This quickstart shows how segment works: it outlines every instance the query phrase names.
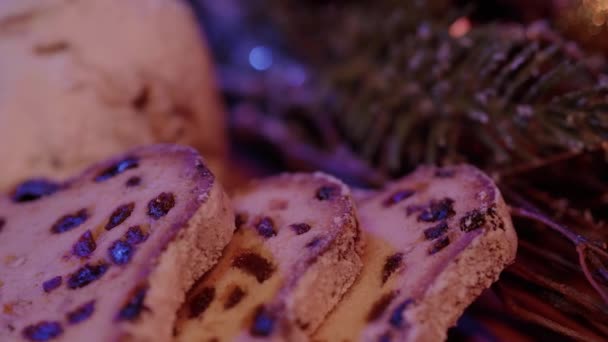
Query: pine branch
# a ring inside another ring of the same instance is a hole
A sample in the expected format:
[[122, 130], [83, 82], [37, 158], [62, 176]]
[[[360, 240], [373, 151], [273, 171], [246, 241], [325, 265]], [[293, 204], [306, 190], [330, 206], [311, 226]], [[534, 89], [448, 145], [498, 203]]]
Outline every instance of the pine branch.
[[[537, 221], [558, 232], [569, 240], [575, 245], [579, 260], [580, 265], [588, 281], [595, 289], [607, 305], [608, 303], [608, 291], [605, 286], [600, 284], [600, 281], [608, 285], [608, 269], [604, 263], [608, 262], [608, 252], [594, 242], [581, 235], [576, 234], [568, 228], [552, 220], [543, 214], [522, 208], [511, 207], [511, 211], [512, 215]], [[595, 268], [594, 273], [589, 266], [589, 260], [591, 260]], [[604, 262], [601, 261], [603, 258]]]
[[[390, 1], [372, 5], [332, 5], [328, 8], [291, 7], [292, 16], [285, 17], [315, 28], [299, 27], [304, 34], [293, 37], [298, 41], [313, 40], [320, 50], [332, 52], [324, 60], [314, 59], [325, 83], [321, 87], [332, 90], [328, 98], [317, 99], [331, 109], [339, 133], [355, 153], [387, 175], [400, 174], [421, 162], [444, 163], [467, 160], [491, 169], [525, 165], [532, 166], [555, 156], [570, 155], [597, 147], [608, 138], [608, 88], [598, 84], [595, 76], [586, 68], [573, 47], [543, 25], [536, 25], [526, 28], [515, 25], [490, 25], [474, 28], [463, 37], [452, 37], [445, 21], [419, 14], [432, 12], [424, 3], [413, 9], [411, 2], [405, 5]], [[318, 30], [318, 22], [327, 24], [324, 30]], [[419, 154], [419, 146], [425, 146], [425, 154]], [[323, 53], [307, 51], [308, 55], [317, 56]], [[462, 136], [467, 138], [466, 146], [462, 146]], [[453, 10], [452, 16], [463, 14]]]

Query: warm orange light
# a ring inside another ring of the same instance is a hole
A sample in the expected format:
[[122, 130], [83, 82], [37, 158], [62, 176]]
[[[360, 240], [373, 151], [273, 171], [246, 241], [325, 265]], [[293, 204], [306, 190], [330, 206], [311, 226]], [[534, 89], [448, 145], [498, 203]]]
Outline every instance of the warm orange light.
[[449, 32], [450, 36], [457, 38], [465, 35], [469, 32], [471, 28], [471, 24], [470, 20], [466, 17], [461, 17], [452, 23], [449, 28]]

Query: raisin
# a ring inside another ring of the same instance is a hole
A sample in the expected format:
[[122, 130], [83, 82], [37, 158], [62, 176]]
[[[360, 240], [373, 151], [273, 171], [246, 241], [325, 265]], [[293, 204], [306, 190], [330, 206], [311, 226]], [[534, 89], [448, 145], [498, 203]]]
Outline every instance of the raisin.
[[127, 264], [133, 256], [135, 249], [130, 243], [121, 240], [117, 240], [109, 247], [108, 252], [110, 258], [114, 264], [121, 265]]
[[367, 316], [367, 321], [372, 322], [376, 320], [383, 314], [386, 309], [390, 304], [396, 295], [395, 291], [382, 295], [376, 302], [375, 302]]
[[144, 305], [145, 298], [148, 288], [147, 286], [139, 286], [134, 289], [126, 302], [120, 310], [116, 318], [117, 321], [121, 321], [125, 320], [129, 321], [133, 321], [137, 319], [141, 313], [142, 310], [147, 309]]
[[429, 249], [428, 252], [429, 256], [438, 252], [444, 248], [449, 245], [450, 241], [449, 237], [446, 236], [436, 241], [435, 242]]
[[57, 288], [61, 285], [62, 281], [62, 277], [60, 276], [56, 276], [44, 282], [43, 283], [43, 288], [44, 292], [48, 293]]
[[73, 246], [72, 253], [77, 256], [84, 258], [90, 256], [96, 248], [96, 244], [94, 240], [93, 236], [90, 230], [87, 230], [79, 239]]
[[319, 188], [316, 192], [316, 198], [321, 201], [330, 200], [335, 197], [341, 194], [341, 188], [335, 185], [327, 185]]
[[46, 55], [58, 53], [66, 50], [70, 48], [70, 44], [65, 41], [56, 41], [54, 42], [50, 42], [46, 44], [42, 44], [34, 46], [33, 51], [35, 54], [40, 55]]
[[424, 235], [425, 239], [430, 240], [436, 239], [437, 238], [441, 236], [447, 232], [449, 228], [447, 223], [448, 222], [444, 221], [432, 227], [428, 228], [424, 230]]
[[453, 169], [443, 168], [439, 168], [441, 169], [436, 170], [434, 175], [438, 178], [450, 178], [454, 176], [455, 172]]
[[461, 218], [460, 223], [460, 229], [465, 232], [469, 232], [478, 229], [484, 225], [486, 221], [486, 217], [485, 213], [479, 210], [474, 210], [467, 213]]
[[196, 168], [199, 173], [201, 177], [206, 178], [212, 178], [214, 177], [210, 170], [203, 164], [202, 159], [201, 161], [200, 159], [196, 161]]
[[311, 226], [305, 223], [298, 223], [290, 225], [290, 227], [296, 234], [297, 235], [301, 235], [307, 232], [311, 229]]
[[138, 176], [133, 176], [128, 179], [125, 184], [128, 187], [132, 187], [139, 186], [141, 183], [141, 178]]
[[116, 209], [114, 211], [111, 215], [105, 227], [105, 229], [109, 231], [124, 222], [131, 214], [135, 206], [134, 202], [129, 203], [120, 206]]
[[158, 219], [166, 215], [175, 205], [175, 198], [173, 193], [167, 193], [163, 192], [153, 199], [148, 203], [148, 215], [154, 219]]
[[84, 321], [88, 319], [93, 313], [95, 309], [95, 299], [86, 303], [67, 313], [66, 316], [67, 319], [70, 324], [76, 324]]
[[454, 201], [449, 198], [445, 198], [438, 201], [434, 200], [431, 201], [427, 208], [426, 207], [418, 217], [419, 221], [429, 222], [433, 222], [446, 219], [454, 215], [453, 205]]
[[232, 308], [236, 306], [244, 298], [246, 294], [239, 286], [235, 286], [230, 293], [223, 307], [227, 310]]
[[34, 201], [42, 197], [51, 195], [60, 190], [61, 186], [54, 182], [44, 179], [33, 179], [24, 182], [18, 185], [14, 191], [12, 196], [12, 200], [19, 203], [24, 202]]
[[146, 86], [144, 86], [133, 100], [132, 105], [135, 109], [140, 110], [144, 110], [147, 105], [149, 101], [149, 88]]
[[396, 204], [410, 197], [415, 194], [415, 190], [411, 190], [405, 189], [406, 190], [401, 190], [397, 191], [392, 194], [387, 198], [382, 203], [384, 207], [388, 207]]
[[94, 178], [95, 182], [102, 182], [114, 177], [126, 171], [127, 170], [135, 168], [139, 166], [139, 160], [134, 157], [127, 157], [104, 170], [97, 176]]
[[379, 337], [378, 342], [391, 342], [392, 340], [392, 338], [390, 332], [386, 332]]
[[205, 287], [192, 299], [189, 305], [190, 311], [190, 318], [194, 318], [200, 316], [203, 312], [207, 310], [207, 309], [215, 298], [215, 288], [211, 287]]
[[397, 253], [388, 257], [385, 262], [383, 269], [382, 276], [382, 283], [384, 284], [393, 273], [400, 267], [402, 263], [403, 255], [402, 253]]
[[319, 245], [319, 243], [323, 241], [323, 239], [321, 236], [317, 236], [307, 243], [305, 246], [306, 247], [310, 249], [315, 247]]
[[81, 288], [86, 286], [92, 282], [102, 277], [106, 272], [110, 265], [102, 261], [96, 264], [86, 264], [75, 272], [71, 274], [68, 280], [68, 287], [71, 289]]
[[129, 227], [127, 232], [125, 233], [124, 238], [129, 244], [131, 244], [135, 245], [140, 243], [144, 241], [148, 238], [148, 234], [143, 231], [139, 225]]
[[271, 335], [273, 331], [275, 323], [275, 319], [264, 307], [260, 305], [256, 309], [254, 314], [253, 323], [251, 327], [250, 332], [253, 336], [257, 336], [266, 337]]
[[34, 341], [46, 341], [54, 339], [58, 337], [63, 333], [63, 329], [60, 323], [55, 321], [43, 321], [36, 324], [27, 326], [23, 329], [22, 333], [23, 337], [29, 340]]
[[55, 222], [51, 228], [51, 233], [62, 233], [73, 229], [83, 224], [87, 220], [89, 215], [86, 209], [82, 209], [74, 213], [65, 215], [61, 217]]
[[1, 217], [0, 218], [0, 231], [1, 233], [6, 223], [6, 219], [5, 219]]
[[274, 272], [274, 268], [272, 264], [267, 260], [261, 256], [255, 253], [251, 252], [246, 252], [236, 257], [232, 262], [232, 266], [242, 270], [247, 273], [253, 276], [261, 283], [270, 278]]
[[409, 298], [403, 302], [398, 305], [393, 311], [390, 317], [389, 322], [391, 325], [398, 328], [402, 326], [404, 318], [403, 317], [403, 313], [412, 303], [413, 305], [413, 299]]
[[247, 223], [248, 217], [249, 216], [245, 213], [237, 213], [235, 216], [235, 226], [236, 230], [239, 230], [243, 225]]
[[274, 236], [277, 234], [275, 230], [274, 223], [272, 219], [268, 217], [263, 217], [257, 222], [255, 226], [258, 233], [262, 236], [266, 238], [269, 238]]
[[310, 324], [309, 322], [303, 322], [299, 319], [296, 319], [295, 323], [299, 326], [301, 330], [307, 330], [309, 328]]

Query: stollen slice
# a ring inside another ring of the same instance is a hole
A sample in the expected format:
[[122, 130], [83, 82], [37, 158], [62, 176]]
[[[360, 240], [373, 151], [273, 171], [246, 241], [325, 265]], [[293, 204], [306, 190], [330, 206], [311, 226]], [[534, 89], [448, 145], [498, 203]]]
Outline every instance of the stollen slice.
[[333, 312], [315, 334], [312, 340], [318, 342], [343, 341], [439, 341], [445, 339], [448, 328], [454, 324], [467, 306], [486, 288], [496, 280], [503, 268], [515, 259], [517, 240], [507, 208], [497, 188], [489, 178], [474, 167], [462, 165], [446, 168], [423, 167], [372, 195], [361, 196], [358, 204], [360, 221], [366, 246], [363, 257], [364, 267], [360, 277]]
[[287, 174], [255, 182], [238, 193], [234, 198], [237, 231], [217, 266], [202, 278], [189, 294], [187, 302], [180, 312], [176, 329], [178, 341], [243, 341], [256, 340], [289, 341], [307, 340], [354, 281], [362, 266], [359, 254], [361, 250], [358, 226], [353, 202], [348, 189], [338, 180], [320, 173], [312, 174]]
[[0, 301], [0, 341], [166, 341], [171, 339], [176, 312], [193, 282], [216, 263], [234, 231], [234, 216], [227, 197], [198, 154], [190, 148], [168, 145], [154, 145], [133, 150], [126, 154], [98, 164], [66, 182], [58, 184], [42, 180], [34, 180], [21, 184], [8, 196], [0, 197]]

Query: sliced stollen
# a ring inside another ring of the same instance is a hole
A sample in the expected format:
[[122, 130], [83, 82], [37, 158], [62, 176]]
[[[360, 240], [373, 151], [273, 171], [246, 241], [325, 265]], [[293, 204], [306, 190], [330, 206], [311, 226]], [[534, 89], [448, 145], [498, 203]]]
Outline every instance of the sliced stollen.
[[0, 197], [0, 300], [3, 309], [0, 313], [0, 341], [24, 340], [99, 341], [129, 340], [134, 341], [170, 340], [176, 313], [193, 282], [215, 264], [234, 232], [234, 216], [227, 197], [198, 154], [193, 149], [172, 145], [154, 145], [133, 150], [127, 154], [91, 167], [81, 174], [60, 185], [40, 180], [24, 183], [8, 197]]
[[497, 279], [503, 268], [514, 260], [517, 246], [517, 240], [507, 208], [497, 188], [489, 178], [474, 167], [462, 165], [445, 168], [423, 167], [373, 195], [361, 196], [357, 204], [362, 229], [366, 244], [363, 258], [364, 266], [361, 276], [313, 337], [313, 341], [323, 342], [336, 341], [440, 341], [446, 338], [447, 329], [454, 324], [465, 308], [486, 288]]
[[351, 285], [361, 270], [359, 229], [350, 192], [340, 181], [320, 173], [283, 175], [255, 182], [234, 197], [237, 230], [220, 261], [190, 292], [186, 303], [179, 314], [176, 330], [178, 341], [217, 341], [254, 340], [295, 341], [308, 338]]

